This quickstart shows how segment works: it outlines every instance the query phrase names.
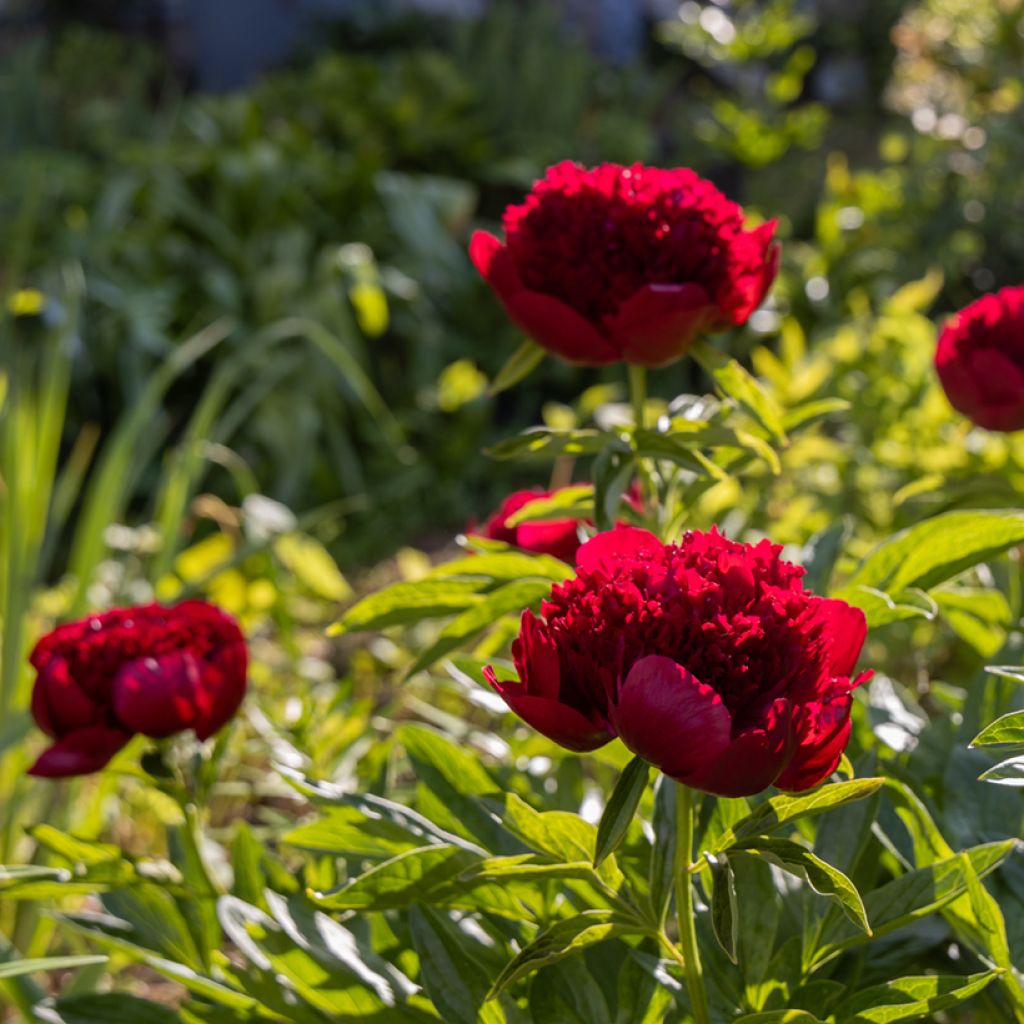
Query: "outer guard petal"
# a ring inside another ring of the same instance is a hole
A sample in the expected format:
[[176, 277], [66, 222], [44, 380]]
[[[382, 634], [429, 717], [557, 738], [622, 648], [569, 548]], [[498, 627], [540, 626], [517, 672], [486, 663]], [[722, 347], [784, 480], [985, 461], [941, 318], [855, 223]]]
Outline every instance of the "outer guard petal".
[[836, 677], [847, 677], [851, 676], [866, 638], [867, 632], [866, 618], [863, 611], [842, 601], [834, 599], [824, 599], [820, 606], [820, 616], [826, 623], [826, 630], [831, 639], [831, 676]]
[[557, 700], [528, 694], [522, 684], [498, 682], [492, 668], [484, 668], [484, 676], [505, 701], [509, 708], [526, 723], [557, 743], [573, 751], [582, 752], [595, 749], [614, 739], [614, 734], [606, 723], [589, 719], [574, 708]]
[[645, 285], [622, 304], [614, 317], [607, 318], [603, 325], [626, 362], [650, 367], [663, 366], [681, 357], [701, 334], [714, 328], [720, 314], [704, 288], [696, 284], [688, 283], [679, 285]]
[[730, 744], [731, 716], [717, 692], [670, 658], [653, 655], [636, 661], [621, 686], [611, 717], [616, 731], [627, 747], [668, 774], [678, 777], [687, 775], [716, 760]]
[[751, 729], [739, 734], [717, 758], [686, 775], [673, 776], [688, 785], [719, 796], [734, 797], [755, 795], [776, 782], [792, 756], [794, 743], [793, 710], [789, 701], [783, 698], [775, 701], [769, 710], [764, 728]]
[[537, 291], [523, 289], [508, 295], [499, 295], [511, 319], [538, 344], [567, 361], [582, 366], [598, 366], [622, 361], [622, 356], [608, 339], [590, 322], [561, 300]]
[[29, 770], [29, 774], [40, 777], [59, 778], [90, 774], [103, 768], [109, 761], [131, 738], [130, 733], [104, 726], [96, 726], [91, 728], [75, 731], [60, 739], [44, 751]]

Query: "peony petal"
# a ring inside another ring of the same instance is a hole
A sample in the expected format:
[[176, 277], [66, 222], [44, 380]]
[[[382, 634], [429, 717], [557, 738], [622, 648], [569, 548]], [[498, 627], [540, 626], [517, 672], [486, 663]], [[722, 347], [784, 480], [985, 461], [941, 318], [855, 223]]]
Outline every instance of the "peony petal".
[[199, 740], [203, 741], [219, 731], [234, 716], [244, 699], [247, 688], [247, 650], [243, 641], [218, 651], [215, 656], [207, 661], [203, 673], [203, 681], [210, 698], [210, 702], [194, 724], [194, 730]]
[[503, 302], [513, 294], [524, 289], [513, 259], [507, 248], [493, 234], [482, 231], [475, 231], [471, 239], [469, 249], [470, 258], [477, 270]]
[[73, 732], [60, 739], [43, 752], [29, 770], [29, 774], [37, 777], [58, 778], [89, 774], [102, 769], [109, 761], [131, 738], [131, 733], [103, 726], [95, 726]]
[[704, 288], [697, 284], [688, 283], [679, 285], [649, 284], [634, 292], [619, 308], [614, 316], [605, 318], [603, 326], [626, 362], [638, 365], [654, 367], [663, 366], [683, 356], [702, 333], [713, 330], [720, 314]]
[[688, 774], [674, 774], [673, 777], [690, 786], [722, 797], [734, 797], [755, 795], [775, 783], [791, 758], [794, 745], [793, 710], [791, 703], [784, 698], [774, 701], [767, 714], [764, 727], [751, 729], [741, 733], [713, 760], [702, 765]]
[[819, 618], [825, 622], [826, 635], [830, 638], [831, 660], [830, 670], [833, 677], [847, 677], [851, 676], [866, 639], [867, 631], [866, 618], [862, 610], [837, 599], [823, 599], [820, 605]]
[[71, 675], [67, 660], [58, 654], [50, 657], [38, 675], [33, 689], [31, 701], [31, 712], [38, 726], [48, 735], [55, 738], [76, 730], [87, 728], [99, 724], [104, 716], [101, 709], [82, 689]]
[[578, 365], [597, 366], [622, 361], [622, 356], [607, 338], [589, 321], [561, 300], [543, 293], [525, 289], [499, 295], [510, 318], [539, 345], [565, 360]]
[[205, 666], [190, 652], [177, 651], [157, 658], [141, 658], [128, 663], [119, 670], [114, 681], [113, 703], [117, 716], [129, 729], [156, 738], [168, 736], [193, 726], [212, 711], [212, 698], [201, 677]]
[[619, 524], [614, 529], [597, 534], [580, 547], [576, 557], [576, 571], [594, 572], [599, 570], [610, 571], [617, 567], [621, 560], [641, 560], [653, 557], [665, 548], [660, 541], [650, 532], [640, 528]]
[[526, 723], [541, 733], [567, 749], [577, 752], [584, 752], [596, 749], [614, 739], [614, 733], [607, 723], [591, 721], [572, 707], [554, 700], [527, 695], [506, 684], [499, 692], [511, 709]]
[[576, 553], [581, 545], [578, 521], [570, 519], [523, 524], [516, 529], [515, 545], [523, 550], [538, 554], [546, 554], [573, 565]]
[[717, 692], [670, 658], [653, 655], [636, 660], [621, 686], [610, 716], [615, 730], [628, 748], [665, 772], [676, 777], [684, 776], [717, 757], [730, 743], [731, 717]]
[[[560, 660], [557, 649], [543, 622], [528, 609], [522, 613], [519, 636], [513, 644], [512, 651], [522, 690], [532, 695], [557, 700], [560, 692], [561, 680]], [[501, 693], [500, 685], [495, 681], [491, 683]]]
[[561, 745], [578, 752], [594, 749], [610, 740], [614, 735], [604, 718], [595, 710], [595, 716], [593, 720], [571, 706], [560, 701], [556, 697], [540, 696], [530, 693], [523, 683], [498, 680], [493, 669], [489, 665], [483, 669], [484, 678], [502, 698], [511, 710], [535, 729]]
[[798, 735], [796, 752], [790, 764], [775, 782], [779, 788], [794, 792], [800, 792], [814, 787], [830, 775], [836, 768], [849, 739], [851, 729], [850, 716], [852, 698], [847, 693], [823, 703], [806, 705], [799, 709], [797, 728]]

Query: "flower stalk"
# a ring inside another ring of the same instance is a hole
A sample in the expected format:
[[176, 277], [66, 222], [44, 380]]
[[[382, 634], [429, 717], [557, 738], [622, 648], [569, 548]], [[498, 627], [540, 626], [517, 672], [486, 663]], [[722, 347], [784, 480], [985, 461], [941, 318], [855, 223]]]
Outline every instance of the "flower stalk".
[[676, 909], [679, 933], [679, 942], [693, 1017], [695, 1024], [710, 1024], [709, 1008], [697, 938], [693, 896], [692, 864], [694, 811], [691, 788], [677, 782], [676, 796], [677, 837], [674, 872], [676, 892]]

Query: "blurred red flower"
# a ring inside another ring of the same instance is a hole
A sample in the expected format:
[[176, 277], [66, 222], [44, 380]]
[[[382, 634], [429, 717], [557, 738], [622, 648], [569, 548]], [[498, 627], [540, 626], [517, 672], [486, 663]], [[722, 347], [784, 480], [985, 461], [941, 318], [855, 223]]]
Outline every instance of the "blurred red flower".
[[993, 294], [985, 295], [960, 311], [947, 324], [939, 337], [935, 362], [940, 381], [951, 404], [976, 424], [988, 430], [1009, 432], [1024, 429], [1024, 286], [1005, 288]]
[[[583, 542], [580, 537], [580, 525], [593, 526], [592, 520], [562, 519], [524, 523], [509, 527], [508, 520], [529, 502], [552, 497], [568, 488], [562, 487], [548, 492], [538, 488], [513, 492], [504, 499], [497, 510], [481, 525], [469, 524], [467, 533], [501, 541], [531, 553], [550, 555], [570, 564], [574, 564], [577, 551]], [[623, 496], [623, 500], [639, 513], [644, 510], [639, 487], [635, 482]], [[568, 485], [575, 488], [581, 485]]]
[[247, 649], [237, 622], [214, 605], [191, 599], [170, 608], [155, 604], [113, 610], [58, 627], [40, 640], [29, 658], [37, 673], [30, 709], [38, 726], [55, 741], [32, 766], [30, 774], [48, 777], [80, 775], [100, 770], [135, 732], [158, 738], [191, 728], [201, 740], [218, 731], [237, 711], [246, 690]]
[[774, 220], [750, 231], [743, 229], [743, 210], [689, 168], [666, 170], [638, 165], [603, 164], [591, 170], [567, 161], [551, 167], [522, 204], [507, 207], [504, 216], [505, 245], [488, 232], [475, 232], [469, 255], [514, 322], [543, 347], [574, 364], [597, 365], [619, 362], [658, 367], [681, 357], [699, 336], [744, 323], [764, 298], [777, 272], [778, 258]]
[[817, 785], [835, 769], [849, 738], [853, 688], [871, 677], [869, 672], [850, 679], [867, 633], [863, 612], [840, 601], [820, 598], [802, 588], [803, 569], [779, 558], [781, 548], [764, 541], [754, 545], [732, 542], [715, 531], [687, 533], [679, 544], [664, 544], [643, 529], [622, 526], [587, 541], [578, 551], [576, 578], [554, 586], [539, 619], [527, 610], [512, 652], [520, 681], [502, 682], [488, 669], [487, 680], [523, 720], [570, 750], [590, 751], [617, 736], [634, 752], [672, 777], [694, 788], [729, 797], [755, 794], [773, 784], [793, 792]]

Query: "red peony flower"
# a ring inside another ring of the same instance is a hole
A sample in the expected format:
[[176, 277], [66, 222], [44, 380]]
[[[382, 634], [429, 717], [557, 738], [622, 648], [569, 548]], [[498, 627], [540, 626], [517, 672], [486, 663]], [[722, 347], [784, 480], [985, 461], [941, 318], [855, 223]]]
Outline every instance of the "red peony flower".
[[204, 601], [190, 600], [169, 608], [155, 604], [114, 610], [58, 627], [40, 640], [29, 658], [37, 673], [30, 709], [38, 726], [55, 741], [34, 764], [29, 773], [50, 778], [97, 772], [136, 732], [158, 738], [191, 728], [201, 740], [218, 731], [237, 711], [246, 690], [247, 651], [243, 635], [232, 617]]
[[1024, 429], [1024, 286], [1005, 288], [994, 294], [985, 295], [962, 310], [949, 321], [940, 335], [936, 352], [935, 363], [940, 381], [951, 404], [976, 424], [988, 430], [1009, 432]]
[[520, 681], [501, 683], [490, 669], [486, 678], [520, 717], [553, 740], [577, 752], [593, 749], [618, 736], [631, 750], [672, 777], [692, 787], [727, 797], [752, 795], [773, 784], [792, 792], [810, 789], [834, 771], [850, 735], [851, 691], [872, 673], [850, 678], [867, 633], [863, 612], [840, 601], [820, 598], [802, 588], [803, 569], [779, 558], [780, 548], [765, 541], [752, 545], [732, 542], [715, 531], [687, 533], [680, 543], [665, 545], [645, 530], [622, 526], [587, 541], [578, 551], [576, 578], [554, 586], [539, 618], [525, 611], [513, 654]]
[[[592, 520], [564, 519], [524, 523], [510, 528], [507, 521], [529, 502], [554, 496], [565, 488], [546, 491], [536, 488], [513, 492], [504, 499], [496, 512], [479, 527], [471, 524], [467, 529], [467, 533], [501, 541], [530, 553], [550, 555], [573, 565], [578, 550], [583, 542], [580, 537], [580, 525], [593, 526]], [[639, 487], [635, 482], [623, 496], [623, 500], [638, 512], [644, 511]]]
[[522, 205], [507, 207], [504, 217], [505, 245], [488, 232], [475, 232], [469, 255], [514, 322], [543, 347], [574, 364], [599, 365], [620, 361], [656, 367], [680, 358], [700, 335], [744, 323], [764, 298], [777, 272], [778, 248], [773, 242], [775, 221], [744, 231], [742, 209], [690, 169], [663, 170], [636, 164], [630, 167], [606, 163], [590, 171], [568, 160], [550, 168]]

